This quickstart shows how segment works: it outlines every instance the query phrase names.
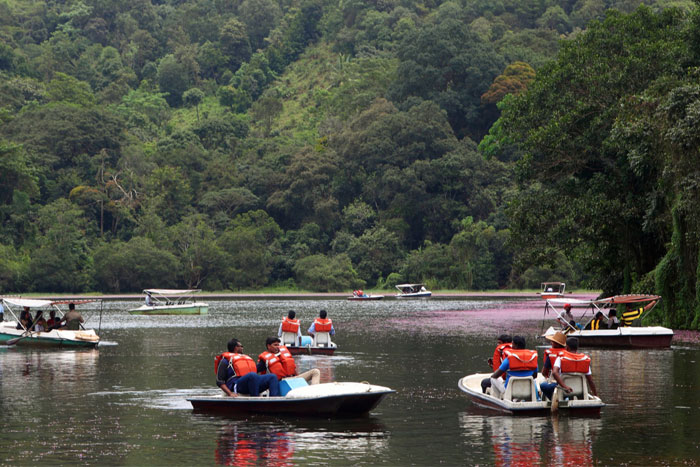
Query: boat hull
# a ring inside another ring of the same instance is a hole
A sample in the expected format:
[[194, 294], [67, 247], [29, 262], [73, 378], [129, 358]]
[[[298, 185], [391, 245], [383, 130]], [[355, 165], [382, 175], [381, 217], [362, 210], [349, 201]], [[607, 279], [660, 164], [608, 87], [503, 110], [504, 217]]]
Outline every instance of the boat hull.
[[324, 347], [302, 346], [293, 346], [287, 345], [286, 347], [292, 355], [333, 355], [337, 348], [336, 346], [330, 347]]
[[371, 295], [370, 296], [364, 297], [348, 297], [348, 299], [346, 300], [353, 301], [365, 301], [380, 300], [384, 298], [384, 296], [383, 295], [379, 295], [375, 296]]
[[398, 294], [397, 293], [396, 298], [402, 299], [421, 298], [427, 298], [431, 297], [432, 293], [430, 292], [418, 292], [420, 293]]
[[[93, 330], [76, 331], [60, 330], [54, 330], [47, 332], [38, 332], [32, 333], [16, 342], [16, 346], [39, 348], [95, 348], [99, 343], [99, 338]], [[26, 331], [14, 329], [14, 326], [2, 326], [0, 329], [0, 345], [7, 345], [11, 339], [15, 339], [24, 335]]]
[[129, 310], [128, 313], [135, 315], [199, 315], [208, 313], [208, 304], [200, 303], [189, 303], [191, 304], [152, 306], [148, 306], [144, 305], [138, 308]]
[[[194, 411], [222, 414], [263, 414], [286, 415], [317, 417], [340, 416], [348, 417], [365, 415], [382, 401], [387, 395], [396, 392], [386, 387], [355, 383], [328, 383], [319, 385], [306, 387], [294, 390], [284, 397], [251, 397], [247, 396], [229, 397], [224, 396], [193, 398], [186, 399], [192, 404]], [[323, 395], [324, 389], [329, 389], [328, 394]], [[367, 389], [359, 391], [359, 387]], [[291, 395], [296, 392], [296, 396]]]
[[[569, 333], [568, 336], [574, 337], [578, 338], [580, 347], [601, 347], [624, 348], [669, 348], [671, 344], [673, 336], [673, 331], [667, 328], [656, 326], [651, 326], [647, 327], [622, 327], [617, 329], [593, 330], [581, 330]], [[556, 330], [551, 326], [543, 336], [552, 335]]]
[[[467, 376], [459, 380], [458, 387], [469, 396], [471, 402], [476, 406], [500, 413], [517, 416], [543, 416], [551, 413], [551, 401], [515, 402], [497, 398], [482, 392], [480, 384], [481, 380], [489, 377], [490, 373], [484, 373]], [[597, 398], [592, 400], [582, 400], [570, 401], [564, 400], [559, 402], [559, 411], [570, 415], [583, 416], [598, 416], [601, 409], [605, 404]], [[537, 381], [538, 386], [543, 380], [540, 374]]]

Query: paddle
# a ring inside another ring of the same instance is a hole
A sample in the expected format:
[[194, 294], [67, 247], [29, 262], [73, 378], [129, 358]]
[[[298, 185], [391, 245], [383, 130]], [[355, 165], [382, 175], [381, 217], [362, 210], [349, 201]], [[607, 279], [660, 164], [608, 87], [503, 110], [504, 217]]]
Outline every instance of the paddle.
[[560, 386], [557, 385], [554, 390], [553, 392], [551, 406], [551, 413], [553, 414], [558, 412], [559, 402], [559, 390]]
[[6, 340], [6, 345], [10, 346], [15, 344], [21, 340], [27, 337], [30, 337], [32, 333], [31, 331], [26, 331], [23, 335], [16, 338], [11, 339], [7, 341]]

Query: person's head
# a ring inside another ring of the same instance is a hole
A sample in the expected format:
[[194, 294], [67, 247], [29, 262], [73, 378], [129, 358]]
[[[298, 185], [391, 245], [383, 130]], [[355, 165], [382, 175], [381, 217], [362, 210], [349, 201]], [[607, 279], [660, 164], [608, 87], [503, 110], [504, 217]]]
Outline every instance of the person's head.
[[566, 336], [562, 331], [558, 331], [552, 335], [545, 336], [545, 338], [552, 343], [552, 348], [564, 348], [566, 345]]
[[239, 340], [235, 338], [233, 338], [228, 342], [227, 347], [229, 352], [234, 353], [242, 353], [243, 346]]
[[627, 303], [626, 306], [626, 308], [628, 311], [632, 309], [631, 304]]
[[289, 310], [288, 314], [288, 318], [290, 319], [294, 319], [296, 315], [295, 311], [293, 310]]
[[579, 342], [578, 338], [574, 337], [568, 337], [566, 341], [566, 346], [568, 351], [575, 352], [578, 350]]
[[518, 349], [525, 349], [526, 347], [526, 341], [524, 337], [520, 336], [514, 336], [512, 340], [513, 346], [513, 348]]
[[599, 311], [599, 312], [596, 313], [595, 316], [596, 319], [599, 320], [603, 319], [604, 317], [603, 313]]
[[75, 310], [75, 304], [73, 303], [69, 303], [69, 310]]
[[321, 309], [319, 315], [321, 319], [325, 319], [327, 316], [327, 311], [323, 309]]
[[51, 318], [55, 318], [55, 312], [54, 310], [50, 310], [49, 314]]
[[568, 303], [564, 305], [564, 310], [568, 313], [570, 313], [572, 308], [571, 304], [568, 304]]
[[610, 308], [608, 312], [608, 317], [616, 317], [617, 314], [617, 310], [614, 308]]
[[512, 342], [512, 338], [510, 335], [506, 334], [501, 334], [497, 339], [498, 343], [501, 344], [510, 343]]
[[25, 306], [23, 309], [24, 312], [29, 312], [30, 310], [30, 308]]
[[280, 349], [280, 344], [281, 342], [279, 338], [275, 337], [268, 337], [265, 342], [267, 350], [272, 353], [274, 354], [279, 353]]

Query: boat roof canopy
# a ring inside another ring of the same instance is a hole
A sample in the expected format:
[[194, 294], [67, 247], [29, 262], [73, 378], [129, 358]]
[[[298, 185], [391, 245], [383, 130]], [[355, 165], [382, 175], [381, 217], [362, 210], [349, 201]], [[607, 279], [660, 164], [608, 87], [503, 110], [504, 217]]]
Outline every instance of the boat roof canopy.
[[167, 296], [172, 295], [183, 295], [192, 294], [200, 291], [200, 289], [187, 289], [183, 290], [179, 289], [145, 289], [143, 293], [151, 294], [155, 294]]
[[553, 305], [559, 305], [570, 304], [573, 306], [579, 305], [580, 306], [588, 306], [592, 304], [604, 305], [609, 304], [644, 303], [659, 300], [661, 297], [657, 295], [635, 294], [631, 294], [629, 295], [620, 295], [592, 300], [584, 300], [569, 298], [556, 298], [548, 299], [547, 302]]
[[37, 308], [38, 307], [46, 307], [51, 306], [53, 302], [49, 300], [29, 299], [18, 298], [10, 297], [2, 297], [3, 302], [16, 306], [21, 307]]
[[398, 284], [394, 287], [410, 287], [423, 286], [426, 284], [419, 283], [415, 283], [413, 284]]

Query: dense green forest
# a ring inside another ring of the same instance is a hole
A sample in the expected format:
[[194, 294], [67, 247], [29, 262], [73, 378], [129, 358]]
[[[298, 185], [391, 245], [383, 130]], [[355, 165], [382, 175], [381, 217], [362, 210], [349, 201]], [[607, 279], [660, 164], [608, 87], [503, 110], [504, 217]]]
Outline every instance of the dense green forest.
[[0, 293], [27, 292], [138, 291], [147, 287], [193, 287], [236, 290], [278, 286], [324, 291], [390, 287], [401, 281], [423, 281], [433, 288], [479, 289], [537, 287], [542, 280], [559, 280], [612, 292], [661, 292], [665, 303], [655, 318], [675, 327], [699, 328], [700, 182], [696, 120], [700, 118], [700, 16], [693, 0], [643, 2], [627, 0], [192, 0], [58, 1], [0, 0]]

